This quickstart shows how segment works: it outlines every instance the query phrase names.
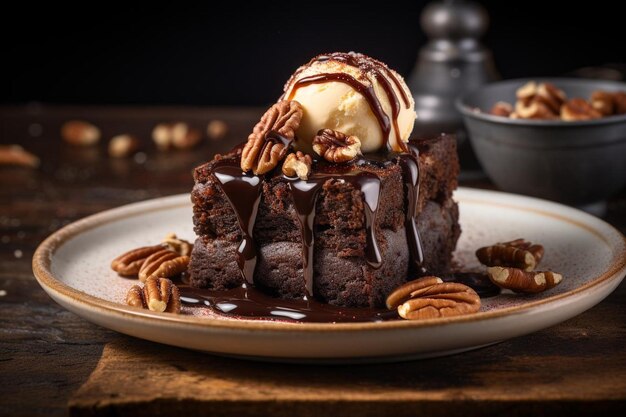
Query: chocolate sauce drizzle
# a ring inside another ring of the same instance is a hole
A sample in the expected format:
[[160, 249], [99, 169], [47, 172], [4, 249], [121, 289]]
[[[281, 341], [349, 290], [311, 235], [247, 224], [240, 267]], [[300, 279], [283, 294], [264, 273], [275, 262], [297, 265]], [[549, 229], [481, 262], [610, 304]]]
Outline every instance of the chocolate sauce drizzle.
[[330, 165], [321, 165], [306, 181], [295, 178], [286, 178], [293, 196], [294, 206], [298, 215], [302, 237], [303, 273], [308, 296], [315, 297], [313, 264], [314, 234], [313, 229], [317, 199], [323, 185], [330, 180], [340, 180], [348, 182], [356, 189], [362, 191], [365, 202], [364, 207], [366, 233], [365, 257], [368, 264], [376, 269], [381, 266], [382, 260], [375, 233], [376, 216], [382, 190], [382, 184], [379, 177], [373, 173], [363, 170], [358, 167], [351, 167], [346, 170]]
[[253, 285], [257, 256], [256, 247], [253, 236], [254, 227], [261, 198], [262, 178], [258, 176], [242, 172], [239, 165], [228, 159], [223, 159], [215, 163], [213, 174], [230, 204], [236, 214], [238, 222], [242, 232], [242, 240], [237, 250], [238, 265], [245, 282]]
[[[291, 91], [287, 99], [291, 100], [299, 88], [309, 85], [330, 82], [342, 82], [348, 85], [365, 97], [379, 123], [387, 149], [391, 151], [408, 152], [406, 144], [402, 141], [398, 124], [398, 118], [401, 107], [398, 97], [388, 79], [392, 80], [400, 92], [406, 108], [410, 106], [408, 95], [397, 78], [386, 65], [381, 62], [361, 54], [351, 53], [332, 53], [314, 58], [308, 65], [309, 66], [315, 62], [321, 62], [333, 60], [358, 68], [365, 74], [378, 80], [388, 98], [392, 112], [392, 121], [384, 110], [375, 92], [372, 84], [367, 85], [348, 74], [342, 73], [324, 73], [301, 78], [291, 85]], [[395, 145], [389, 142], [392, 125], [395, 131], [396, 141]]]
[[423, 273], [427, 272], [422, 267], [424, 257], [417, 224], [417, 206], [419, 194], [419, 176], [418, 153], [417, 148], [412, 145], [409, 145], [410, 154], [401, 154], [397, 157], [398, 163], [402, 169], [403, 173], [404, 185], [407, 201], [405, 223], [405, 228], [410, 257], [412, 266], [417, 272]]

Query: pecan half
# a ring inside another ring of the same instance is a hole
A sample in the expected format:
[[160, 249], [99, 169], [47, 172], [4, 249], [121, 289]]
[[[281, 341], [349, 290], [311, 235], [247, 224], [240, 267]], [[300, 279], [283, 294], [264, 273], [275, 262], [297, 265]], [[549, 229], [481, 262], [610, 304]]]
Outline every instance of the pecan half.
[[448, 317], [474, 313], [480, 309], [480, 298], [473, 289], [462, 284], [456, 283], [445, 283], [438, 277], [424, 277], [405, 284], [394, 291], [387, 299], [387, 307], [391, 309], [397, 308], [399, 315], [403, 318], [411, 320], [428, 319], [442, 317]]
[[190, 260], [189, 256], [183, 256], [168, 248], [163, 248], [159, 251], [154, 253], [147, 258], [141, 267], [138, 274], [139, 280], [143, 282], [151, 277], [164, 278], [170, 278], [179, 275], [187, 269]]
[[597, 90], [592, 93], [590, 102], [593, 108], [604, 116], [609, 116], [614, 114], [615, 110], [615, 106], [613, 94], [609, 92]]
[[509, 117], [513, 112], [513, 108], [511, 104], [506, 102], [500, 101], [494, 104], [489, 113], [492, 115], [504, 117]]
[[153, 128], [152, 133], [152, 138], [158, 150], [163, 151], [167, 151], [173, 147], [172, 140], [172, 131], [173, 123], [159, 123]]
[[[114, 259], [111, 263], [111, 268], [119, 274], [126, 277], [139, 276], [142, 282], [151, 274], [159, 268], [155, 263], [158, 259], [162, 262], [168, 261], [177, 257], [188, 257], [193, 249], [193, 245], [190, 242], [177, 238], [176, 234], [170, 233], [164, 239], [160, 245], [142, 247], [128, 251]], [[168, 264], [162, 268], [170, 268], [163, 273], [174, 274], [168, 271], [176, 271], [179, 267], [175, 267], [170, 264]], [[179, 260], [175, 263], [183, 263], [184, 260]], [[146, 265], [146, 261], [149, 261], [150, 265]], [[169, 277], [175, 275], [166, 275]]]
[[219, 140], [223, 138], [227, 135], [229, 128], [228, 124], [224, 121], [217, 119], [210, 121], [207, 125], [207, 136], [212, 140]]
[[173, 125], [171, 131], [171, 144], [174, 148], [179, 149], [185, 150], [190, 149], [194, 147], [199, 144], [202, 138], [201, 132], [197, 129], [189, 126], [187, 123], [180, 122]]
[[111, 263], [111, 267], [114, 271], [123, 276], [137, 276], [142, 266], [148, 257], [153, 254], [162, 250], [163, 250], [163, 246], [159, 245], [151, 246], [143, 247], [131, 250], [115, 258]]
[[615, 92], [613, 96], [613, 98], [615, 106], [615, 114], [626, 114], [626, 92]]
[[273, 138], [268, 138], [269, 132], [275, 132], [284, 138], [292, 140], [295, 136], [295, 132], [299, 126], [303, 114], [303, 110], [300, 104], [296, 101], [280, 101], [270, 107], [253, 129], [253, 132], [249, 135], [248, 140], [242, 151], [241, 160], [241, 169], [245, 172], [252, 171], [254, 174], [259, 175], [269, 172], [277, 166], [278, 162], [284, 158], [287, 153], [287, 145]]
[[503, 288], [509, 289], [515, 292], [524, 293], [538, 293], [552, 288], [559, 284], [562, 280], [562, 275], [551, 271], [535, 271], [531, 272], [516, 268], [495, 266], [487, 269], [487, 273], [491, 281], [495, 284]]
[[304, 154], [300, 151], [296, 151], [298, 152], [289, 154], [283, 164], [282, 169], [283, 174], [290, 177], [298, 177], [302, 180], [307, 180], [311, 172], [312, 163], [312, 159], [310, 155]]
[[322, 129], [317, 133], [312, 142], [313, 150], [319, 155], [328, 161], [334, 163], [345, 163], [354, 159], [357, 155], [361, 153], [361, 143], [358, 137], [354, 136], [349, 136], [341, 132], [330, 129]]
[[10, 165], [27, 167], [31, 168], [35, 168], [39, 166], [40, 162], [39, 158], [33, 154], [27, 151], [19, 145], [0, 145], [0, 165]]
[[527, 271], [532, 271], [543, 257], [544, 251], [542, 245], [535, 245], [522, 239], [517, 239], [512, 241], [499, 243], [489, 246], [480, 248], [475, 252], [478, 259], [483, 265], [490, 266], [503, 266], [519, 268], [523, 269]]
[[516, 93], [517, 101], [515, 107], [515, 113], [519, 118], [530, 119], [557, 119], [559, 114], [561, 105], [566, 101], [566, 94], [551, 83], [538, 83], [531, 81], [518, 89]]
[[147, 308], [143, 295], [143, 291], [141, 287], [137, 285], [133, 285], [129, 290], [126, 297], [126, 303], [131, 306], [141, 308]]
[[152, 138], [159, 151], [167, 151], [173, 149], [173, 148], [185, 150], [190, 149], [200, 143], [202, 136], [201, 132], [197, 129], [184, 122], [178, 122], [174, 123], [158, 123], [153, 129], [152, 134]]
[[536, 81], [530, 81], [516, 90], [516, 96], [518, 100], [527, 100], [533, 98], [537, 93], [538, 87]]
[[566, 121], [588, 120], [601, 118], [602, 114], [589, 104], [588, 102], [581, 98], [573, 98], [561, 106], [561, 118]]
[[189, 242], [185, 240], [178, 238], [176, 234], [172, 233], [168, 233], [162, 242], [165, 246], [182, 256], [189, 256], [193, 249], [193, 245]]
[[432, 276], [428, 276], [408, 282], [395, 289], [387, 298], [386, 305], [388, 309], [394, 309], [406, 301], [411, 298], [411, 294], [415, 292], [416, 293], [437, 284], [443, 283], [443, 279]]
[[535, 259], [537, 265], [542, 260], [545, 251], [543, 246], [539, 244], [534, 244], [522, 238], [519, 238], [514, 240], [500, 243], [501, 245], [510, 246], [521, 249], [525, 250], [531, 253]]
[[96, 144], [101, 138], [101, 132], [99, 128], [93, 124], [86, 121], [78, 120], [72, 120], [64, 123], [61, 128], [61, 137], [68, 143], [78, 146], [91, 146]]
[[540, 83], [537, 88], [535, 99], [536, 100], [545, 104], [553, 113], [558, 114], [560, 110], [561, 105], [565, 102], [567, 98], [566, 94], [551, 83]]
[[127, 134], [122, 134], [114, 137], [109, 141], [108, 148], [108, 152], [111, 157], [118, 158], [122, 158], [130, 156], [138, 150], [140, 145], [139, 140], [135, 136]]
[[553, 112], [550, 107], [543, 102], [535, 99], [532, 99], [527, 101], [523, 100], [519, 100], [516, 104], [515, 108], [515, 112], [518, 117], [524, 119], [557, 119], [558, 117], [557, 113]]
[[131, 306], [148, 309], [157, 312], [161, 312], [180, 313], [181, 307], [180, 294], [177, 286], [173, 284], [171, 280], [164, 278], [149, 277], [145, 283], [143, 289], [136, 285], [130, 288], [126, 297], [126, 303]]

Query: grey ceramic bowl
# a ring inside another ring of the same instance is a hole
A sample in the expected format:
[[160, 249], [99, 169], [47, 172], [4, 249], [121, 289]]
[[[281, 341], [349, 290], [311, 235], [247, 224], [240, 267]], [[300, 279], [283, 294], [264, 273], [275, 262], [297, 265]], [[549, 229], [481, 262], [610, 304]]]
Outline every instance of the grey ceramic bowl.
[[[457, 107], [462, 114], [474, 151], [487, 174], [497, 186], [506, 191], [540, 197], [574, 205], [585, 205], [603, 200], [626, 185], [626, 115], [612, 116], [596, 120], [571, 122], [511, 119], [487, 114], [495, 102], [504, 101], [515, 104], [515, 91], [531, 79], [518, 79], [489, 84], [465, 95], [457, 100]], [[626, 91], [626, 84], [609, 81], [561, 78], [535, 78], [536, 82], [549, 82], [564, 90], [569, 98], [578, 97], [588, 99], [595, 90]]]

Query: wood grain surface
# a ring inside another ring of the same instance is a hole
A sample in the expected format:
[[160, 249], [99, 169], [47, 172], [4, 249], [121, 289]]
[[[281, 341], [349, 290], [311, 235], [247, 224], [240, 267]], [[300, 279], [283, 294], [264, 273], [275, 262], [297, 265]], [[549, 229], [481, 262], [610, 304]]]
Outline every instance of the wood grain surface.
[[[0, 144], [20, 144], [43, 160], [39, 169], [0, 166], [0, 416], [106, 415], [242, 415], [398, 415], [595, 415], [626, 410], [626, 287], [622, 284], [611, 296], [588, 312], [553, 328], [471, 352], [443, 358], [388, 365], [318, 366], [265, 364], [211, 356], [134, 339], [91, 324], [59, 307], [43, 292], [32, 275], [30, 261], [36, 245], [50, 233], [68, 223], [98, 211], [136, 201], [189, 191], [192, 185], [191, 170], [196, 165], [245, 138], [262, 110], [233, 108], [53, 107], [33, 106], [0, 108]], [[225, 120], [231, 128], [227, 137], [219, 141], [206, 140], [195, 150], [164, 153], [156, 151], [150, 140], [150, 131], [157, 122], [185, 121], [203, 130], [211, 119]], [[58, 136], [61, 124], [68, 119], [85, 119], [97, 124], [103, 131], [103, 141], [94, 148], [77, 148], [63, 143]], [[119, 132], [138, 135], [144, 145], [137, 157], [119, 160], [107, 157], [106, 141]], [[626, 190], [610, 201], [605, 219], [626, 232]], [[466, 175], [462, 185], [494, 188], [483, 176]]]

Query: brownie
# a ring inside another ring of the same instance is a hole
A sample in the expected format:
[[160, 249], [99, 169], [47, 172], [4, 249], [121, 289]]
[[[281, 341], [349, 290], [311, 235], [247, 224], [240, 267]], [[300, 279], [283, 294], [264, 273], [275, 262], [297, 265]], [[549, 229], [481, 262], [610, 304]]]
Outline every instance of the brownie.
[[[339, 306], [383, 306], [387, 295], [410, 275], [430, 273], [435, 274], [447, 271], [460, 233], [457, 204], [452, 200], [452, 194], [457, 185], [458, 162], [454, 137], [443, 135], [437, 138], [411, 141], [419, 150], [419, 191], [417, 203], [417, 221], [424, 257], [420, 270], [412, 270], [405, 226], [408, 200], [400, 164], [362, 164], [359, 169], [378, 178], [382, 188], [372, 228], [380, 255], [380, 267], [375, 267], [367, 259], [367, 231], [364, 193], [350, 182], [334, 179], [326, 181], [318, 195], [313, 225], [313, 288], [316, 299]], [[220, 290], [239, 286], [245, 281], [237, 264], [237, 251], [243, 236], [236, 214], [213, 174], [214, 165], [225, 159], [239, 160], [238, 152], [232, 152], [196, 168], [194, 175], [195, 183], [192, 193], [194, 229], [198, 237], [191, 257], [189, 272], [191, 286]], [[254, 284], [282, 298], [301, 298], [307, 294], [303, 269], [302, 232], [288, 183], [281, 174], [263, 176], [260, 201], [253, 232], [257, 255]]]

